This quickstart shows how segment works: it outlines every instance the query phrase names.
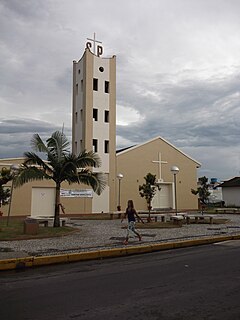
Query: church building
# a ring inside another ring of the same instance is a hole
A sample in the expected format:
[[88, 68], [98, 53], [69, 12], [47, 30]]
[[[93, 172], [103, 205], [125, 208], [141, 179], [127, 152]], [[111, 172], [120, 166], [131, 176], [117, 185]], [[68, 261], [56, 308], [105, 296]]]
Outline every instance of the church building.
[[[93, 195], [92, 202], [92, 212], [104, 212], [115, 211], [117, 207], [124, 208], [128, 199], [133, 199], [138, 209], [146, 209], [146, 204], [139, 194], [138, 188], [144, 181], [144, 177], [149, 172], [158, 176], [159, 190], [153, 200], [153, 208], [160, 209], [166, 209], [175, 208], [176, 200], [178, 200], [179, 208], [197, 208], [198, 204], [197, 197], [191, 193], [191, 189], [196, 187], [197, 177], [197, 169], [201, 164], [190, 157], [159, 136], [150, 141], [126, 150], [116, 152], [116, 57], [106, 58], [102, 57], [103, 48], [95, 38], [95, 33], [94, 38], [87, 42], [85, 51], [81, 59], [73, 62], [73, 102], [72, 125], [72, 138], [73, 150], [76, 154], [85, 149], [97, 152], [102, 160], [102, 167], [98, 169], [106, 174], [108, 178], [108, 186], [101, 196]], [[177, 198], [175, 200], [173, 177], [170, 170], [173, 165], [179, 166]], [[160, 157], [166, 158], [164, 162]]]
[[[87, 213], [113, 212], [120, 208], [124, 211], [128, 199], [132, 199], [137, 210], [147, 210], [146, 200], [139, 196], [139, 186], [145, 182], [144, 177], [149, 173], [156, 175], [159, 188], [152, 202], [153, 209], [166, 210], [175, 208], [176, 202], [179, 210], [198, 208], [198, 198], [191, 193], [191, 189], [196, 189], [197, 181], [197, 170], [200, 166], [199, 162], [193, 159], [160, 136], [151, 139], [138, 145], [120, 150], [116, 150], [116, 55], [109, 58], [103, 57], [103, 48], [101, 42], [96, 41], [94, 33], [94, 38], [88, 41], [82, 57], [77, 61], [73, 60], [72, 119], [72, 152], [78, 154], [84, 150], [92, 150], [98, 154], [102, 162], [101, 168], [93, 168], [106, 174], [107, 186], [100, 196], [96, 195], [89, 186], [76, 184], [70, 185], [63, 183], [61, 193], [61, 202], [66, 209], [66, 213], [71, 215]], [[50, 216], [54, 211], [54, 203], [55, 191], [54, 184], [50, 181], [41, 181], [28, 183], [13, 191], [11, 207], [5, 206], [1, 209], [5, 215], [11, 211], [12, 216], [28, 215], [37, 216], [45, 214]], [[9, 167], [13, 164], [20, 164], [24, 161], [22, 157], [14, 159], [0, 159], [0, 170], [3, 166]], [[171, 171], [172, 166], [177, 166], [180, 172], [174, 177]]]

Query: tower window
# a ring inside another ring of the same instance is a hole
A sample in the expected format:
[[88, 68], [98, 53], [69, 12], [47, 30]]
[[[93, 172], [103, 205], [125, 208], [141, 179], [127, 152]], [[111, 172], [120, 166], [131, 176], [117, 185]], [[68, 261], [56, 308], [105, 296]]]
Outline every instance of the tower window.
[[94, 78], [93, 79], [93, 89], [94, 91], [98, 91], [98, 79]]
[[101, 65], [101, 67], [99, 67], [99, 71], [102, 72], [104, 71], [104, 69]]
[[78, 74], [80, 74], [81, 70], [79, 68], [78, 70]]
[[75, 112], [75, 121], [76, 125], [78, 121], [78, 114], [79, 113]]
[[105, 93], [109, 93], [109, 81], [105, 81]]
[[83, 142], [84, 141], [80, 140], [80, 152], [82, 152], [83, 148]]
[[81, 80], [81, 92], [83, 92], [83, 80]]
[[109, 153], [109, 142], [110, 141], [106, 140], [104, 142], [104, 151], [105, 153]]
[[98, 121], [98, 109], [93, 108], [93, 119], [96, 121]]
[[107, 110], [105, 110], [104, 117], [104, 122], [109, 123], [109, 111]]
[[78, 96], [78, 84], [76, 84], [76, 93]]
[[74, 145], [75, 149], [75, 154], [77, 154], [77, 144], [76, 140]]
[[98, 140], [97, 139], [93, 139], [93, 150], [94, 152], [98, 152]]

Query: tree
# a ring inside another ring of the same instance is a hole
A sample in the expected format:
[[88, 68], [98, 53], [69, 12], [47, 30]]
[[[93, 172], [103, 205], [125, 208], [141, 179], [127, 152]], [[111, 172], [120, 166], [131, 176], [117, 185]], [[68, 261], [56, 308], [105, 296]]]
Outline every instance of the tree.
[[148, 219], [149, 223], [151, 220], [150, 215], [151, 207], [152, 209], [151, 203], [153, 198], [156, 193], [157, 189], [160, 190], [159, 184], [158, 186], [156, 183], [156, 175], [151, 175], [153, 174], [149, 173], [143, 178], [145, 179], [145, 183], [143, 185], [139, 185], [139, 190], [140, 196], [145, 198], [146, 200], [149, 214]]
[[31, 145], [34, 151], [46, 154], [47, 161], [45, 161], [39, 157], [35, 152], [24, 152], [25, 159], [19, 170], [17, 177], [15, 179], [15, 186], [20, 186], [30, 181], [47, 179], [55, 181], [56, 191], [55, 206], [54, 223], [54, 227], [60, 227], [60, 190], [62, 181], [66, 181], [70, 184], [75, 183], [82, 183], [91, 186], [99, 196], [105, 187], [106, 183], [105, 174], [98, 172], [92, 172], [91, 167], [100, 167], [101, 161], [98, 155], [92, 151], [87, 152], [83, 151], [77, 156], [69, 152], [69, 143], [65, 135], [59, 131], [55, 131], [45, 144], [37, 133], [34, 135], [31, 141]]
[[199, 178], [200, 186], [196, 189], [198, 190], [191, 189], [191, 191], [194, 195], [198, 195], [200, 202], [202, 205], [206, 205], [208, 201], [208, 199], [211, 193], [210, 194], [209, 189], [208, 178], [206, 176], [202, 176], [204, 177]]
[[11, 174], [10, 170], [4, 167], [4, 168], [1, 169], [0, 174], [0, 206], [8, 204], [8, 203], [10, 196], [10, 189], [8, 188], [4, 188], [4, 185], [13, 179], [12, 175]]

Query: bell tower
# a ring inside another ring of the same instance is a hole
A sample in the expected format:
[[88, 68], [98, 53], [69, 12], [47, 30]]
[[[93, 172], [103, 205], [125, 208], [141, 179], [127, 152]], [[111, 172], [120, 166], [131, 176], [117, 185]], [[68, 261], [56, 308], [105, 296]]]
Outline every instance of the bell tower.
[[72, 149], [74, 154], [78, 154], [84, 150], [88, 151], [92, 150], [98, 154], [102, 162], [101, 167], [92, 169], [95, 171], [100, 171], [105, 173], [107, 177], [108, 185], [100, 196], [93, 194], [92, 203], [92, 212], [108, 212], [114, 210], [115, 188], [116, 137], [116, 55], [109, 58], [102, 57], [103, 49], [101, 42], [96, 40], [94, 33], [94, 38], [89, 40], [86, 44], [85, 52], [79, 61], [73, 61], [73, 95], [72, 118]]

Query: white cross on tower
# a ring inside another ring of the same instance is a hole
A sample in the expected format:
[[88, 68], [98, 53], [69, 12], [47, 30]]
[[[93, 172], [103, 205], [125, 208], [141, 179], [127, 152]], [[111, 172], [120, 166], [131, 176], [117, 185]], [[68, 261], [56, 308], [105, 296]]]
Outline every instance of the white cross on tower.
[[93, 42], [93, 53], [96, 54], [96, 43], [101, 43], [102, 45], [102, 42], [101, 41], [97, 41], [96, 38], [96, 34], [94, 31], [94, 35], [93, 39], [89, 38], [86, 39]]
[[161, 169], [162, 165], [163, 164], [167, 164], [167, 161], [162, 161], [161, 158], [161, 154], [159, 151], [158, 156], [158, 160], [154, 160], [151, 162], [156, 163], [158, 163], [159, 175], [159, 179], [161, 182], [162, 178], [161, 174], [162, 168]]

